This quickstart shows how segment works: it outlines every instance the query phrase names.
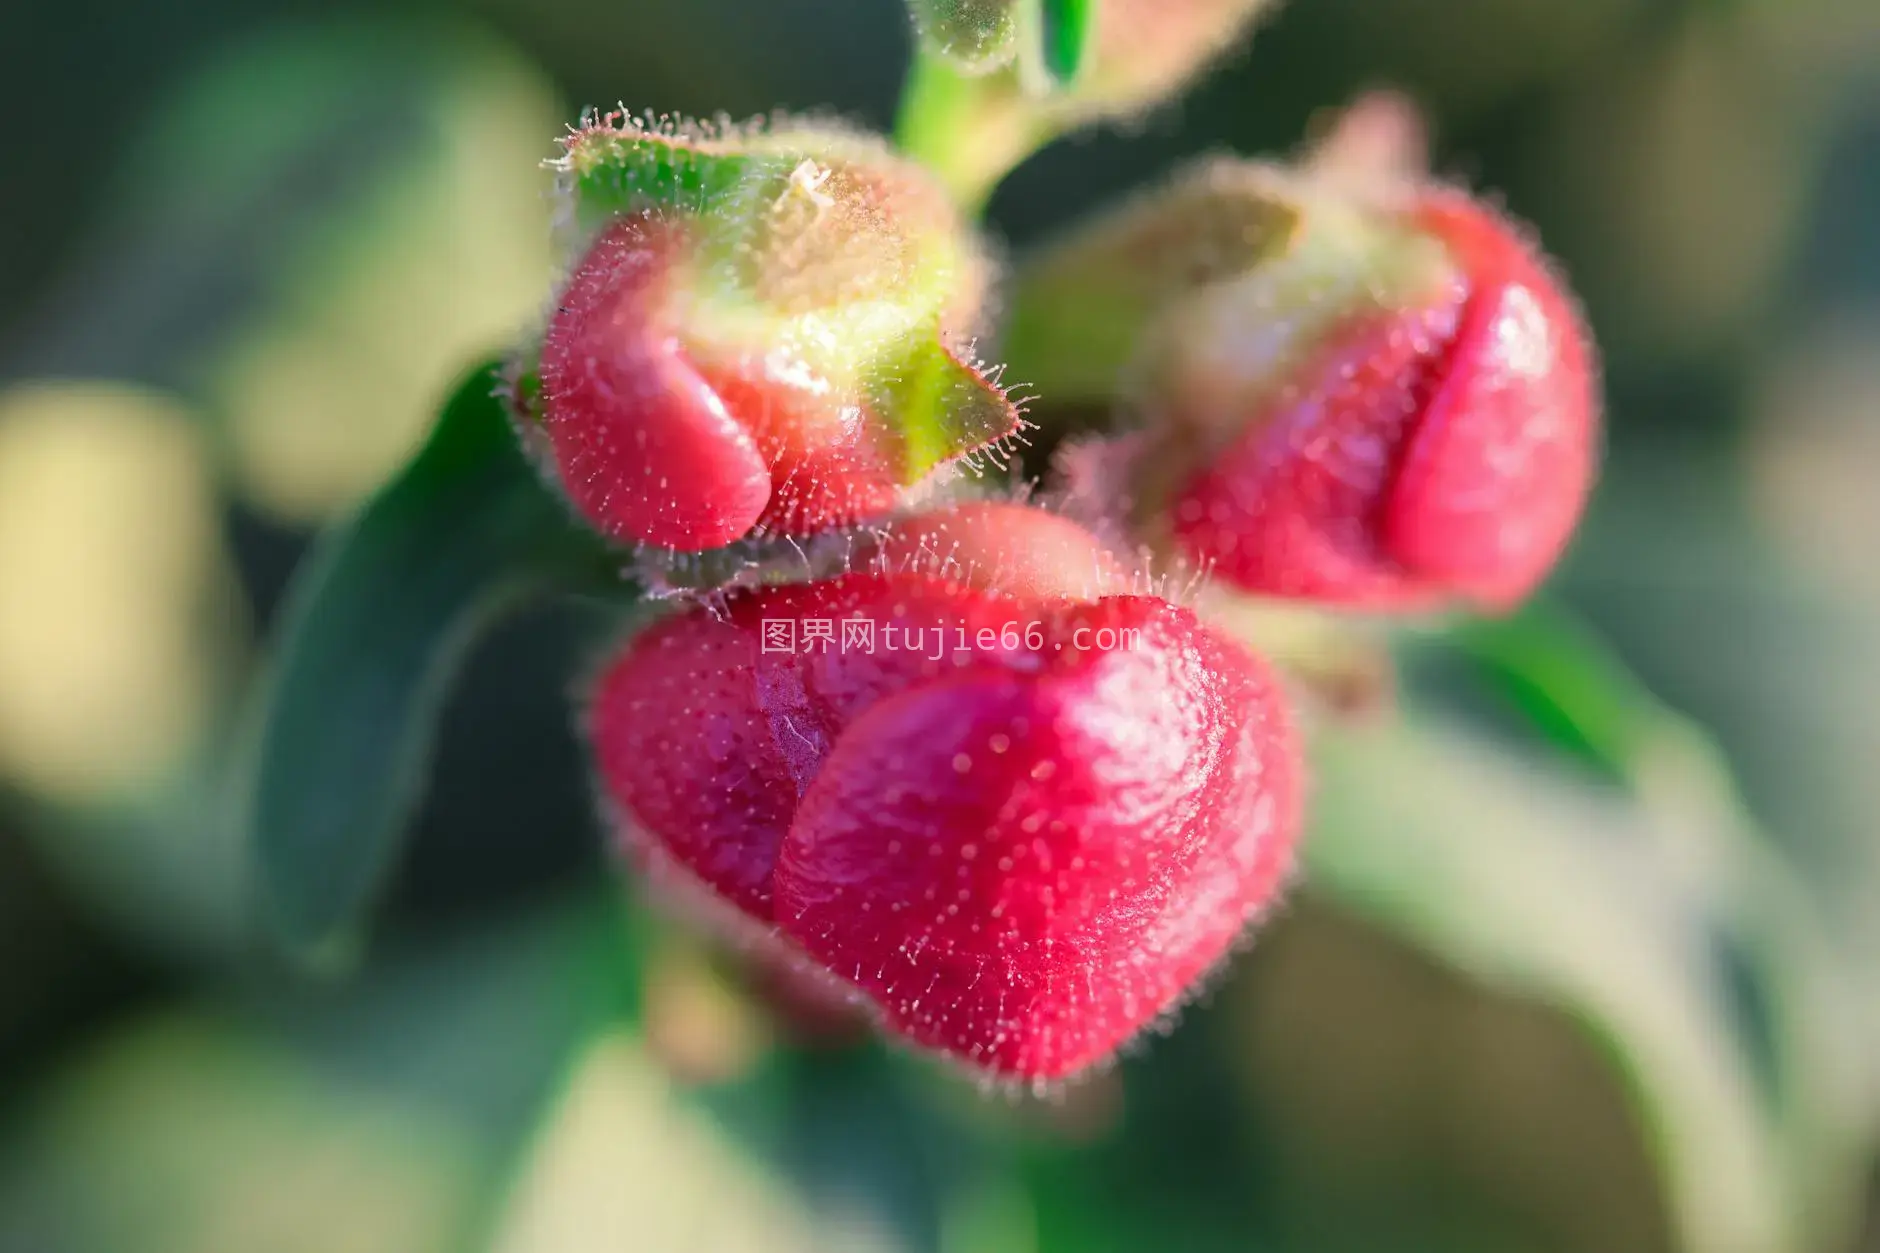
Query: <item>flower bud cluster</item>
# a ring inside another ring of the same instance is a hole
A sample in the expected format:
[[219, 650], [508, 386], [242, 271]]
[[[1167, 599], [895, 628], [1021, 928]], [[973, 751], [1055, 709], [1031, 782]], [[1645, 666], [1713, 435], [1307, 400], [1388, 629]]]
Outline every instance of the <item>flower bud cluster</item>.
[[[1292, 865], [1304, 794], [1298, 735], [1277, 675], [1227, 629], [1158, 593], [1170, 570], [1191, 570], [1248, 596], [1368, 612], [1515, 605], [1557, 562], [1585, 506], [1599, 450], [1593, 350], [1572, 298], [1531, 237], [1481, 200], [1423, 177], [1405, 153], [1406, 114], [1369, 103], [1311, 159], [1291, 165], [1215, 159], [1073, 230], [1025, 260], [1011, 283], [1004, 351], [1044, 400], [1116, 412], [1121, 427], [1070, 445], [1053, 513], [1013, 493], [970, 493], [948, 471], [1005, 453], [1025, 423], [972, 348], [994, 283], [987, 251], [927, 170], [871, 138], [820, 123], [698, 128], [599, 118], [570, 133], [557, 160], [570, 265], [540, 339], [518, 358], [511, 400], [519, 433], [580, 520], [648, 561], [756, 571], [689, 597], [620, 644], [592, 687], [584, 721], [606, 807], [628, 854], [763, 950], [841, 986], [895, 1035], [1003, 1081], [1046, 1083], [1090, 1067], [1171, 1011], [1275, 899]], [[1261, 6], [1213, 0], [1112, 0], [1091, 32], [1081, 89], [1112, 105], [1159, 94]], [[913, 0], [922, 36], [977, 73], [1002, 72], [1045, 7], [1016, 0]]]

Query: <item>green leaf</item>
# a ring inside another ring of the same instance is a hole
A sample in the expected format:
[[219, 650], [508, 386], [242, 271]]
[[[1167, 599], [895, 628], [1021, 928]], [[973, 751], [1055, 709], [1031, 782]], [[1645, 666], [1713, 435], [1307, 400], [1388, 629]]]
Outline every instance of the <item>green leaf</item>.
[[[501, 1253], [553, 1248], [642, 1248], [704, 1253], [708, 1250], [795, 1253], [830, 1247], [810, 1210], [786, 1182], [749, 1157], [742, 1144], [689, 1103], [632, 1034], [620, 1033], [597, 1040], [584, 1054], [532, 1149], [528, 1166], [515, 1186], [490, 1246]], [[887, 1253], [896, 1246], [885, 1240], [842, 1245]]]
[[1782, 866], [1758, 854], [1724, 812], [1695, 827], [1689, 813], [1661, 813], [1613, 789], [1581, 786], [1537, 763], [1439, 723], [1328, 730], [1316, 746], [1315, 829], [1306, 849], [1311, 883], [1328, 900], [1494, 987], [1558, 1004], [1583, 1021], [1609, 1052], [1646, 1126], [1683, 1246], [1699, 1253], [1808, 1249], [1841, 1234], [1858, 1181], [1849, 1115], [1832, 1104], [1852, 1080], [1831, 966], [1791, 898]]
[[1446, 650], [1481, 670], [1501, 694], [1556, 746], [1600, 768], [1625, 787], [1655, 856], [1676, 867], [1706, 898], [1719, 965], [1738, 998], [1738, 1037], [1760, 1057], [1785, 1140], [1788, 1185], [1805, 1199], [1801, 1207], [1822, 1230], [1848, 1221], [1858, 1192], [1860, 1152], [1880, 1114], [1866, 1056], [1858, 968], [1843, 956], [1821, 903], [1792, 859], [1792, 847], [1759, 829], [1722, 750], [1709, 733], [1658, 700], [1596, 634], [1560, 607], [1539, 602], [1502, 621], [1467, 622], [1410, 647]]
[[0, 1172], [0, 1247], [88, 1253], [230, 1253], [259, 1244], [286, 1253], [342, 1248], [368, 1253], [448, 1253], [460, 1244], [463, 1221], [481, 1183], [477, 1150], [446, 1111], [390, 1100], [381, 1092], [339, 1082], [275, 1039], [219, 1014], [171, 1011], [117, 1031], [41, 1094], [28, 1121], [9, 1139]]
[[276, 519], [305, 526], [345, 514], [406, 459], [424, 437], [430, 405], [470, 359], [535, 316], [557, 272], [540, 162], [567, 113], [541, 72], [506, 44], [460, 22], [353, 16], [286, 24], [227, 44], [166, 98], [131, 109], [107, 140], [83, 146], [67, 176], [82, 177], [109, 161], [100, 221], [66, 280], [24, 324], [31, 332], [0, 374], [134, 379], [174, 389], [201, 407], [221, 442], [225, 467], [245, 499]]
[[420, 795], [445, 690], [474, 639], [500, 614], [557, 589], [604, 585], [612, 561], [598, 542], [578, 531], [523, 458], [494, 388], [494, 369], [476, 369], [447, 404], [427, 443], [406, 469], [371, 499], [351, 523], [327, 535], [297, 578], [261, 719], [245, 804], [264, 908], [273, 931], [298, 949], [318, 949], [343, 936], [392, 868], [411, 808]]
[[1460, 660], [1479, 672], [1503, 700], [1551, 743], [1620, 780], [1631, 778], [1663, 711], [1612, 650], [1581, 622], [1553, 606], [1536, 602], [1508, 617], [1465, 620], [1432, 635], [1407, 637], [1403, 648], [1412, 660], [1423, 654]]
[[115, 1027], [43, 1088], [0, 1140], [0, 1248], [92, 1253], [285, 1253], [342, 1248], [367, 1253], [455, 1253], [475, 1247], [556, 1084], [588, 1041], [619, 1020], [635, 961], [614, 893], [583, 893], [516, 916], [484, 917], [467, 933], [388, 946], [355, 981], [310, 997], [305, 986], [278, 981], [210, 1008], [168, 1010]]
[[[987, 1167], [1000, 1159], [998, 1148], [965, 1131], [949, 1117], [973, 1099], [954, 1085], [928, 1092], [934, 1077], [883, 1048], [779, 1051], [764, 1066], [727, 1084], [678, 1083], [648, 1045], [650, 1035], [620, 1031], [593, 1041], [538, 1131], [526, 1167], [511, 1190], [492, 1247], [500, 1251], [568, 1247], [640, 1247], [684, 1253], [798, 1253], [827, 1249], [897, 1253], [956, 1247], [1017, 1252], [1030, 1245], [998, 1238], [1001, 1216], [961, 1213], [1002, 1183]], [[995, 1239], [958, 1242], [954, 1230], [968, 1222]]]

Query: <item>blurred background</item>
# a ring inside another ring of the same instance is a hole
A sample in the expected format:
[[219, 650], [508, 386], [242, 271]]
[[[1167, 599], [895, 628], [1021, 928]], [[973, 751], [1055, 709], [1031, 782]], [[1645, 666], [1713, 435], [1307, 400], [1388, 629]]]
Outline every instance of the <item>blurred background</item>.
[[0, 1252], [9, 1253], [512, 1250], [902, 1250], [944, 1253], [1579, 1250], [1720, 1253], [1880, 1250], [1880, 822], [1880, 4], [1855, 0], [1296, 0], [1187, 100], [1119, 133], [1060, 142], [1000, 189], [991, 217], [1014, 249], [1192, 152], [1290, 150], [1322, 111], [1373, 85], [1403, 88], [1429, 108], [1442, 172], [1498, 194], [1565, 262], [1604, 348], [1611, 418], [1608, 477], [1554, 597], [1558, 618], [1405, 647], [1406, 712], [1389, 726], [1324, 748], [1305, 887], [1175, 1031], [1053, 1102], [1005, 1100], [831, 1025], [805, 1035], [717, 957], [616, 890], [567, 721], [567, 693], [604, 624], [589, 609], [542, 607], [481, 642], [448, 706], [433, 780], [389, 903], [344, 979], [298, 973], [262, 942], [225, 783], [285, 589], [314, 532], [352, 508], [414, 449], [446, 388], [535, 318], [552, 278], [544, 159], [562, 125], [589, 103], [704, 114], [826, 107], [885, 128], [908, 51], [898, 0], [335, 0], [263, 6], [228, 0], [27, 0], [7, 8], [0, 55], [0, 1087]]

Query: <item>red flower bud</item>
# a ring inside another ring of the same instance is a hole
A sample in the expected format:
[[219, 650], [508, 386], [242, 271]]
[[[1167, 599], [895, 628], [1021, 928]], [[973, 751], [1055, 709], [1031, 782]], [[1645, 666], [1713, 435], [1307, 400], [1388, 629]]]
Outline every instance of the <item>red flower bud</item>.
[[[1124, 398], [1142, 420], [1128, 472], [1139, 529], [1242, 590], [1360, 608], [1397, 610], [1461, 598], [1494, 608], [1516, 603], [1547, 575], [1567, 544], [1592, 486], [1599, 441], [1592, 347], [1571, 296], [1528, 238], [1503, 217], [1462, 192], [1398, 177], [1360, 186], [1349, 169], [1332, 164], [1303, 172], [1242, 163], [1212, 163], [1163, 192], [1096, 222], [1037, 260], [1022, 280], [1010, 355], [1050, 399]], [[1080, 358], [1068, 351], [1073, 335], [1103, 347]]]
[[1306, 352], [1283, 386], [1245, 401], [1244, 430], [1168, 497], [1172, 528], [1186, 553], [1243, 589], [1370, 608], [1406, 607], [1461, 597], [1491, 608], [1510, 608], [1547, 576], [1571, 538], [1590, 490], [1597, 457], [1597, 414], [1589, 341], [1571, 299], [1526, 240], [1502, 218], [1459, 192], [1424, 191], [1404, 219], [1441, 244], [1456, 267], [1460, 285], [1430, 303], [1352, 318]]
[[666, 132], [612, 121], [575, 132], [562, 165], [571, 221], [584, 240], [534, 360], [524, 362], [515, 395], [522, 427], [584, 520], [614, 539], [697, 553], [753, 536], [809, 534], [886, 514], [935, 469], [1012, 435], [1020, 426], [1016, 407], [961, 353], [984, 288], [984, 269], [969, 231], [931, 178], [874, 141], [841, 132], [783, 128], [710, 134]]
[[1277, 8], [1276, 0], [961, 0], [908, 0], [916, 31], [917, 50], [897, 133], [906, 150], [924, 154], [965, 203], [982, 204], [1005, 175], [1053, 138], [1091, 123], [1132, 117], [1167, 101], [1227, 54], [1263, 16]]
[[606, 535], [681, 549], [720, 547], [750, 532], [769, 505], [772, 485], [768, 461], [756, 441], [684, 352], [658, 314], [684, 231], [647, 215], [622, 221], [604, 232], [570, 279], [544, 341], [540, 369], [546, 403], [543, 420], [561, 479], [577, 511]]
[[[967, 74], [984, 75], [1018, 61], [1010, 70], [1012, 95], [1028, 87], [1036, 95], [1055, 85], [1058, 97], [1043, 103], [1046, 112], [1079, 119], [1126, 114], [1163, 101], [1235, 44], [1263, 13], [1277, 7], [1273, 0], [1106, 0], [1098, 5], [1043, 4], [1036, 0], [908, 0], [919, 43]], [[1060, 45], [1071, 40], [1081, 72], [1068, 83], [1052, 83], [1066, 49], [1055, 54], [1044, 45]], [[1072, 9], [1086, 10], [1075, 22], [1066, 22]]]
[[932, 510], [901, 521], [863, 550], [862, 557], [877, 573], [929, 573], [978, 589], [1016, 598], [1089, 600], [1129, 588], [1128, 572], [1112, 551], [1087, 529], [1067, 518], [1023, 505], [1000, 501], [970, 501]]
[[[885, 572], [732, 593], [718, 615], [700, 609], [663, 619], [631, 641], [600, 678], [587, 719], [601, 781], [632, 849], [684, 873], [865, 997], [891, 1032], [997, 1078], [1041, 1083], [1100, 1061], [1177, 1003], [1274, 896], [1289, 864], [1300, 809], [1297, 750], [1276, 682], [1256, 659], [1179, 608], [1153, 598], [1113, 594], [1091, 602], [1027, 594], [1060, 576], [1008, 593], [890, 565]], [[963, 534], [999, 521], [1013, 553], [1025, 546], [1032, 511], [997, 505], [959, 521]], [[871, 623], [869, 647], [844, 630], [849, 623]]]
[[1011, 60], [1016, 50], [1017, 36], [1016, 0], [909, 0], [908, 5], [918, 41], [967, 73], [978, 74], [993, 71]]

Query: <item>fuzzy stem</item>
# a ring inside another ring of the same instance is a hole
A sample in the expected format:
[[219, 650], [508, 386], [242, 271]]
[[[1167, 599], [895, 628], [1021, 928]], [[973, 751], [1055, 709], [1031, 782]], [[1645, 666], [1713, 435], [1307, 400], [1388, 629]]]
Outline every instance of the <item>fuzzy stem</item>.
[[917, 50], [904, 91], [895, 130], [896, 143], [901, 149], [933, 170], [965, 211], [977, 217], [1002, 179], [1051, 136], [1051, 130], [1031, 100], [1014, 91], [1001, 75], [969, 76], [925, 50]]

